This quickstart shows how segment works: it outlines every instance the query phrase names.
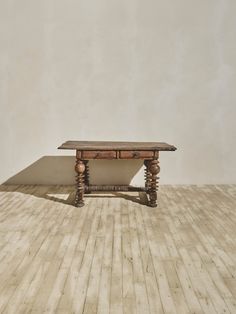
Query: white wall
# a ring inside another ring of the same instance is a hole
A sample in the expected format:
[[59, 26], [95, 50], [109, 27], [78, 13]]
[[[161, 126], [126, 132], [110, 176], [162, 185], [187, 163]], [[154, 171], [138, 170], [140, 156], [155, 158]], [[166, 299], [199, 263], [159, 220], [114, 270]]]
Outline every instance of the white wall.
[[[55, 148], [68, 139], [93, 140], [165, 141], [178, 147], [177, 152], [161, 152], [161, 183], [236, 183], [235, 119], [236, 115], [236, 0], [180, 0], [176, 1], [147, 0], [102, 0], [98, 1], [82, 0], [0, 0], [0, 183], [8, 180], [12, 183], [73, 183], [73, 158], [66, 157], [53, 160], [43, 156], [66, 155]], [[143, 175], [140, 171], [133, 183], [141, 184]], [[120, 163], [113, 163], [114, 169], [120, 174]], [[95, 172], [100, 173], [101, 169], [95, 166]], [[135, 173], [137, 169], [135, 164], [131, 170]]]

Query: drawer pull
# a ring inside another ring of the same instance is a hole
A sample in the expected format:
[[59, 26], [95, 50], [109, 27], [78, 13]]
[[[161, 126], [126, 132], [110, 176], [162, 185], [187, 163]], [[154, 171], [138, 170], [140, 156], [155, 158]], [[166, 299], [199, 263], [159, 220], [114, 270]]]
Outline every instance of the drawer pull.
[[116, 152], [114, 151], [82, 151], [82, 158], [85, 159], [116, 159]]
[[140, 153], [138, 152], [133, 152], [133, 157], [135, 158], [139, 158], [140, 157]]
[[154, 151], [139, 151], [135, 150], [137, 151], [120, 151], [119, 158], [124, 159], [152, 159], [154, 156]]

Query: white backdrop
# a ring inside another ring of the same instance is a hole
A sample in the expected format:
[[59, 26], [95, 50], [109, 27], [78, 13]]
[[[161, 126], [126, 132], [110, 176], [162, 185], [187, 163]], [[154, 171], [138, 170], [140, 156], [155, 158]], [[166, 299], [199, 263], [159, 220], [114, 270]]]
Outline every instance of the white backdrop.
[[[1, 145], [0, 162], [0, 181], [15, 183], [74, 183], [73, 158], [66, 157], [64, 152], [56, 149], [64, 140], [110, 140], [165, 141], [177, 146], [177, 152], [161, 152], [161, 182], [179, 184], [236, 183], [236, 150], [235, 146], [236, 128], [235, 124], [236, 110], [236, 0], [163, 1], [159, 0], [103, 0], [99, 1], [79, 0], [23, 0], [19, 1], [0, 1], [0, 141]], [[137, 164], [113, 162], [109, 164], [92, 164], [92, 171], [96, 180], [121, 181], [132, 177], [134, 184], [141, 184], [143, 177], [142, 171]], [[104, 171], [107, 165], [110, 171]]]

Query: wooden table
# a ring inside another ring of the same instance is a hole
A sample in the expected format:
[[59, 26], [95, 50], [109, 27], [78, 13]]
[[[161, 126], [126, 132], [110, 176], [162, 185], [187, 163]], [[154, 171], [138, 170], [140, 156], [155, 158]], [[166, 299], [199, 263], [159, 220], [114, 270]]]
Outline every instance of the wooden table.
[[[161, 142], [125, 142], [93, 141], [67, 141], [61, 145], [58, 149], [63, 149], [76, 150], [76, 160], [75, 171], [77, 172], [76, 185], [76, 191], [75, 206], [81, 207], [85, 204], [83, 199], [84, 193], [89, 193], [93, 191], [145, 191], [149, 197], [149, 201], [148, 205], [155, 208], [157, 205], [158, 174], [160, 171], [159, 162], [158, 160], [160, 151], [175, 151], [177, 147]], [[145, 169], [145, 187], [138, 187], [127, 185], [89, 185], [89, 160], [94, 160], [96, 159], [139, 159], [144, 161]]]

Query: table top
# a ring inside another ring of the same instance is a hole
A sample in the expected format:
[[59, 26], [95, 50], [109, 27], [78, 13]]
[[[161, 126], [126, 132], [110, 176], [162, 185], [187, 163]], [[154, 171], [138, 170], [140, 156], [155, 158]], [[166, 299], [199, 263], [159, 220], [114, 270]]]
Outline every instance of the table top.
[[66, 149], [87, 150], [147, 150], [168, 151], [175, 151], [176, 147], [172, 145], [162, 142], [129, 142], [109, 141], [67, 141], [57, 148], [59, 149]]

